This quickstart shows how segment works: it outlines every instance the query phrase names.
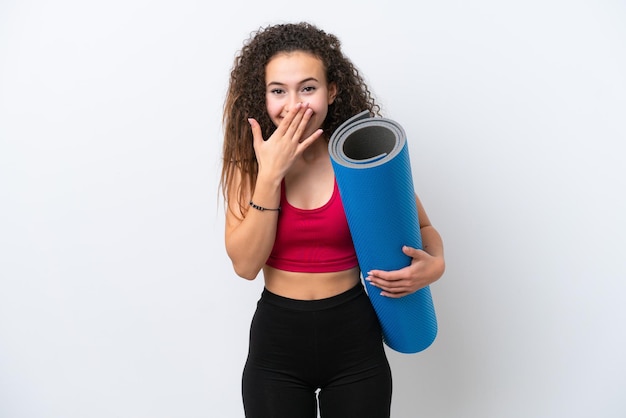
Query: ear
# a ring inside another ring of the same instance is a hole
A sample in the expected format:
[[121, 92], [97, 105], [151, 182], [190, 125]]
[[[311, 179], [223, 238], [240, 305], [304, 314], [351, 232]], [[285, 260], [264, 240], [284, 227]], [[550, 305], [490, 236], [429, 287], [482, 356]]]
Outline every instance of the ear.
[[334, 81], [328, 85], [328, 105], [331, 105], [334, 101], [337, 95], [338, 91], [337, 85]]

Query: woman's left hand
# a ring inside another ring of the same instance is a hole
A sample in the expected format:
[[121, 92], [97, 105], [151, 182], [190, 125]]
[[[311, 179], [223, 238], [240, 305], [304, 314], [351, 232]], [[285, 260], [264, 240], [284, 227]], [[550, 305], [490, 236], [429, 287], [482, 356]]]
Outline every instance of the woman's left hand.
[[365, 279], [373, 285], [381, 290], [381, 295], [394, 298], [405, 296], [429, 285], [437, 280], [442, 276], [445, 269], [445, 262], [443, 257], [435, 257], [422, 250], [406, 246], [402, 248], [403, 253], [412, 258], [411, 264], [401, 269], [393, 271], [371, 270]]

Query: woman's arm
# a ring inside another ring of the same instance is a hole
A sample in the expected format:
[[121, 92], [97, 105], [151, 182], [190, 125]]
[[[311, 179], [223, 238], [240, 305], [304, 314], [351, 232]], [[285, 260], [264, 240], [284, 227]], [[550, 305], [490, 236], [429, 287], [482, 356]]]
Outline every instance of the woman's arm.
[[417, 249], [406, 246], [402, 248], [403, 253], [412, 258], [411, 264], [404, 268], [394, 271], [371, 270], [366, 278], [373, 285], [381, 289], [381, 294], [390, 297], [400, 297], [405, 296], [429, 285], [439, 279], [445, 271], [445, 263], [442, 238], [431, 223], [417, 195], [415, 196], [418, 212], [423, 249]]
[[[231, 260], [236, 274], [245, 279], [252, 280], [256, 278], [270, 254], [275, 240], [278, 211], [261, 211], [250, 207], [245, 215], [239, 210], [240, 206], [235, 193], [230, 193], [228, 208], [226, 212], [225, 243], [226, 251]], [[280, 200], [280, 179], [273, 180], [260, 177], [258, 177], [254, 193], [248, 200], [252, 200], [257, 205], [269, 208], [278, 208]]]
[[257, 206], [273, 209], [278, 208], [280, 203], [280, 189], [282, 180], [294, 162], [306, 148], [322, 135], [322, 129], [318, 130], [302, 141], [299, 141], [310, 119], [312, 113], [306, 105], [296, 105], [281, 122], [277, 129], [267, 141], [263, 140], [260, 126], [256, 120], [249, 119], [254, 139], [254, 148], [259, 167], [256, 183], [253, 191], [244, 196], [245, 200], [240, 202], [238, 193], [241, 183], [241, 173], [237, 172], [228, 185], [228, 208], [226, 212], [225, 243], [227, 253], [231, 260], [236, 274], [250, 280], [255, 279], [271, 253], [275, 239], [278, 215], [278, 211], [259, 210], [249, 206], [247, 211], [242, 212], [239, 207], [249, 205], [250, 200]]

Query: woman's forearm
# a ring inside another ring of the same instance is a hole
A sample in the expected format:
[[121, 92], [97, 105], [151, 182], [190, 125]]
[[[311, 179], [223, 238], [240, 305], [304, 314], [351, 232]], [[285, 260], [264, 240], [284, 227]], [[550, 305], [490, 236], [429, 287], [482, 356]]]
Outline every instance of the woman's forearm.
[[443, 258], [444, 254], [443, 247], [443, 242], [441, 237], [437, 230], [433, 226], [429, 225], [421, 228], [422, 244], [422, 249], [432, 256], [437, 257]]
[[[278, 211], [274, 210], [261, 210], [250, 205], [243, 219], [238, 219], [232, 214], [227, 215], [226, 236], [226, 251], [231, 260], [236, 274], [250, 280], [256, 278], [270, 254], [274, 244], [276, 234]], [[268, 181], [259, 177], [251, 200], [256, 206], [271, 209], [278, 209], [280, 200], [280, 182], [274, 181]]]

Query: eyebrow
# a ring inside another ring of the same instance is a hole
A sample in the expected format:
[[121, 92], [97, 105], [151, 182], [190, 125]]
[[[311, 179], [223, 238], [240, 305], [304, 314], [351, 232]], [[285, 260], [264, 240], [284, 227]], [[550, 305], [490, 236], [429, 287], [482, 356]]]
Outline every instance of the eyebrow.
[[[309, 77], [297, 83], [299, 84], [303, 84], [312, 81], [319, 82], [319, 80], [314, 77]], [[273, 85], [282, 86], [286, 85], [286, 83], [276, 82], [278, 81], [274, 81], [267, 83], [267, 85], [268, 87]]]

